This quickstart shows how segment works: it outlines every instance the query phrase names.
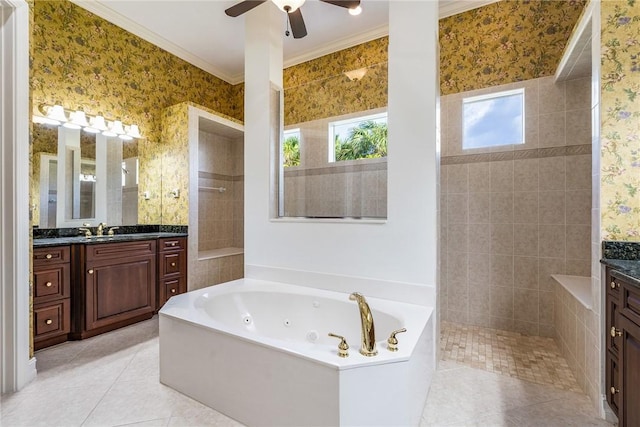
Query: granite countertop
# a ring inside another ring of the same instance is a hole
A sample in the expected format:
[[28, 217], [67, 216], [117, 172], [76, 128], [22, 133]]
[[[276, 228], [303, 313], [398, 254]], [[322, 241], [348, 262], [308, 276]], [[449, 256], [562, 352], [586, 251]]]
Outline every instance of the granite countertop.
[[116, 234], [112, 236], [92, 236], [88, 238], [84, 236], [62, 237], [38, 238], [33, 238], [33, 248], [75, 244], [99, 244], [130, 241], [155, 239], [162, 238], [183, 237], [187, 237], [188, 233], [174, 232], [150, 232], [148, 233], [120, 234]]
[[601, 259], [601, 263], [612, 269], [611, 275], [636, 286], [640, 287], [640, 242], [626, 242], [604, 241], [602, 245], [604, 259]]

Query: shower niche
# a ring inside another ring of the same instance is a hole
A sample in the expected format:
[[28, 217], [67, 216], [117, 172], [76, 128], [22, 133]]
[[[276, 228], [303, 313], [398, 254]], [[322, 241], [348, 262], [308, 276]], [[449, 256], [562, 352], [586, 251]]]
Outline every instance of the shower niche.
[[189, 111], [190, 168], [189, 209], [190, 249], [189, 261], [190, 279], [189, 290], [196, 289], [244, 277], [244, 130], [243, 125], [205, 110], [190, 106]]

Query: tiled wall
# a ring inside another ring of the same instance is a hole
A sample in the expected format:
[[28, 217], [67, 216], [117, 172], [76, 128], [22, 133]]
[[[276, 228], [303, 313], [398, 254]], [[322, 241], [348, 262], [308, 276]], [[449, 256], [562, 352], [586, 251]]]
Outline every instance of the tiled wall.
[[334, 162], [328, 162], [329, 138], [329, 122], [384, 112], [387, 108], [381, 108], [368, 111], [306, 122], [287, 128], [300, 128], [300, 166], [284, 168], [284, 200], [285, 216], [340, 217], [345, 216], [356, 217], [385, 218], [387, 214], [387, 165], [386, 158], [368, 159]]
[[[441, 203], [442, 208], [441, 239], [442, 284], [440, 298], [443, 319], [522, 332], [533, 335], [554, 336], [554, 283], [549, 274], [590, 275], [591, 146], [590, 109], [590, 78], [554, 84], [552, 76], [539, 79], [441, 97], [442, 118]], [[520, 146], [505, 146], [488, 149], [462, 150], [461, 104], [463, 97], [510, 89], [525, 87], [525, 144]]]
[[[198, 168], [199, 180], [198, 225], [198, 242], [200, 251], [230, 247], [243, 247], [244, 236], [243, 232], [244, 196], [243, 162], [244, 152], [242, 140], [232, 139], [203, 131], [199, 131], [199, 164]], [[220, 187], [225, 188], [224, 192], [211, 189]]]
[[195, 273], [189, 277], [189, 291], [238, 279], [244, 277], [244, 255], [235, 255], [216, 258], [199, 260], [197, 262], [197, 268]]

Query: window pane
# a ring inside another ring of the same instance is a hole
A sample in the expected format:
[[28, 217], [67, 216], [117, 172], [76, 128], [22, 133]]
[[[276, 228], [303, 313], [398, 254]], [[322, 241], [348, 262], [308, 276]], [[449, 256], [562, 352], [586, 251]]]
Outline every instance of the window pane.
[[387, 156], [387, 113], [362, 117], [343, 121], [335, 122], [329, 124], [330, 143], [329, 152], [330, 156], [329, 161], [331, 162], [372, 158], [381, 158]]
[[467, 149], [519, 144], [524, 144], [524, 90], [520, 89], [515, 91], [503, 92], [495, 95], [470, 98], [463, 100], [463, 148]]
[[285, 130], [283, 134], [284, 137], [282, 147], [282, 153], [283, 165], [284, 167], [299, 166], [300, 164], [300, 129]]

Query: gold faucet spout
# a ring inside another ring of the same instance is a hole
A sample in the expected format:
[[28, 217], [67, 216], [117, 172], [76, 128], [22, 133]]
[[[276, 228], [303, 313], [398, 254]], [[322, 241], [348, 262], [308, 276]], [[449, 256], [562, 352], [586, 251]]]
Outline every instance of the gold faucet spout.
[[361, 344], [360, 353], [365, 356], [369, 357], [377, 355], [374, 322], [372, 313], [364, 296], [359, 293], [355, 292], [349, 295], [349, 299], [357, 302], [361, 319]]

